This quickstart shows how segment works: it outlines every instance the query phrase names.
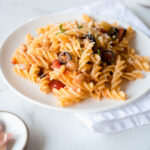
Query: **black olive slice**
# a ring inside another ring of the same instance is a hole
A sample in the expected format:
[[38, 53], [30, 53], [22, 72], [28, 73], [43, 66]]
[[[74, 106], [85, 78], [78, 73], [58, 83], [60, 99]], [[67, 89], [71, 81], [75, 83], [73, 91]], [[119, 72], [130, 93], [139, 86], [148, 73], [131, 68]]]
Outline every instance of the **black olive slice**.
[[118, 40], [121, 41], [125, 35], [126, 33], [126, 29], [125, 29], [121, 27], [117, 28], [115, 27], [111, 27], [108, 32], [108, 35], [111, 36], [112, 40], [120, 39]]
[[61, 52], [58, 57], [58, 61], [62, 64], [67, 64], [68, 61], [72, 60], [71, 54], [68, 52]]
[[43, 73], [43, 70], [41, 68], [37, 75], [40, 77]]
[[113, 51], [109, 50], [104, 50], [101, 52], [101, 56], [102, 62], [105, 62], [109, 65], [114, 63], [115, 59], [115, 55]]
[[96, 41], [93, 35], [89, 33], [90, 34], [86, 34], [81, 37], [81, 39], [89, 39], [91, 43], [92, 42], [96, 42]]
[[118, 37], [118, 32], [119, 32], [118, 28], [114, 27], [111, 27], [108, 32], [108, 35], [113, 39], [111, 40], [116, 40]]
[[111, 27], [108, 32], [108, 35], [113, 36], [113, 35], [117, 35], [119, 30], [117, 30], [119, 29], [115, 27]]
[[46, 76], [47, 75], [43, 73], [43, 69], [41, 67], [40, 70], [37, 75], [41, 78], [40, 79]]
[[42, 78], [46, 77], [46, 74], [42, 74], [40, 77], [41, 80]]

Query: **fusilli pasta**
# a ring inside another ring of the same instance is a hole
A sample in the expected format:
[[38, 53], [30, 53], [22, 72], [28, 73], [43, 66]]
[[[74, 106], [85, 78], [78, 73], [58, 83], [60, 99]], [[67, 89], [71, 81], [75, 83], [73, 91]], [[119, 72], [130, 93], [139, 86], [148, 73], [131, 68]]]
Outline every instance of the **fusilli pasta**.
[[25, 38], [25, 42], [18, 47], [12, 57], [11, 61], [14, 66], [14, 71], [20, 76], [30, 80], [35, 83], [39, 84], [40, 90], [45, 93], [48, 94], [52, 92], [58, 99], [57, 104], [61, 106], [69, 106], [90, 97], [101, 99], [105, 97], [109, 99], [126, 100], [126, 95], [124, 91], [122, 91], [121, 83], [138, 79], [143, 77], [141, 71], [150, 71], [149, 57], [136, 54], [135, 50], [130, 46], [131, 41], [135, 35], [133, 30], [130, 26], [126, 29], [120, 26], [115, 23], [111, 24], [105, 21], [99, 22], [86, 15], [83, 15], [82, 21], [72, 21], [54, 24], [50, 24], [44, 27], [37, 28], [37, 36], [33, 37], [29, 32]]

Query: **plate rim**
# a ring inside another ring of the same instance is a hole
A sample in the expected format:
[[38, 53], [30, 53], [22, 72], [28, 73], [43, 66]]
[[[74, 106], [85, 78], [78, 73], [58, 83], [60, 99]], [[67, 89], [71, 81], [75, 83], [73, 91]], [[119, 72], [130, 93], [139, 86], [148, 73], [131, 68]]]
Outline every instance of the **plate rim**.
[[26, 123], [21, 117], [14, 113], [9, 111], [1, 110], [0, 109], [0, 113], [3, 113], [11, 115], [16, 118], [19, 119], [24, 126], [26, 132], [27, 138], [26, 137], [25, 142], [22, 148], [22, 150], [25, 150], [27, 147], [29, 143], [29, 136], [30, 134], [29, 129]]
[[[6, 42], [12, 35], [13, 34], [18, 30], [29, 23], [30, 23], [37, 20], [41, 19], [45, 17], [56, 16], [54, 15], [59, 16], [63, 14], [64, 15], [73, 15], [80, 16], [83, 14], [79, 13], [52, 13], [50, 14], [44, 15], [37, 17], [33, 18], [29, 18], [26, 22], [17, 27], [11, 32], [7, 34], [8, 35], [4, 37], [4, 41], [3, 39], [0, 46], [0, 74], [3, 80], [9, 88], [13, 91], [18, 95], [24, 99], [29, 101], [29, 102], [39, 106], [41, 107], [41, 106], [45, 108], [58, 111], [71, 112], [77, 113], [78, 112], [87, 112], [85, 113], [92, 112], [102, 112], [111, 111], [128, 105], [135, 102], [137, 100], [148, 93], [150, 91], [150, 87], [144, 91], [141, 95], [137, 96], [136, 96], [126, 103], [123, 103], [116, 106], [114, 106], [111, 108], [107, 108], [97, 109], [99, 108], [94, 109], [94, 108], [90, 110], [86, 109], [74, 109], [67, 107], [63, 107], [53, 106], [37, 101], [36, 100], [29, 97], [25, 95], [16, 89], [7, 79], [4, 74], [2, 70], [2, 65], [1, 61], [2, 55], [2, 51], [3, 47]], [[119, 24], [123, 24], [125, 26], [130, 26], [129, 24], [125, 22], [118, 19], [106, 16], [98, 15], [90, 15], [92, 16], [104, 18], [105, 20], [107, 19], [118, 22]], [[141, 30], [137, 29], [133, 26], [132, 28], [139, 32], [148, 38], [150, 42], [150, 37], [149, 37], [144, 33]]]

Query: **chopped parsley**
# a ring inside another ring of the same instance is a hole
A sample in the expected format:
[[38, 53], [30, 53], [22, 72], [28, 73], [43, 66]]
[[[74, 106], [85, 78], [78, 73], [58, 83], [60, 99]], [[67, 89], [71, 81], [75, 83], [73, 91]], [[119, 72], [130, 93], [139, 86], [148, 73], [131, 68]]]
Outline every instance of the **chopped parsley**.
[[63, 24], [60, 24], [59, 27], [60, 31], [63, 33], [67, 30], [63, 29]]
[[59, 33], [63, 33], [67, 30], [63, 28], [63, 24], [60, 24], [59, 26], [60, 32], [57, 32], [56, 35], [58, 35]]
[[83, 25], [78, 25], [77, 28], [79, 29], [83, 28]]
[[100, 49], [97, 49], [97, 52], [100, 57], [101, 55]]

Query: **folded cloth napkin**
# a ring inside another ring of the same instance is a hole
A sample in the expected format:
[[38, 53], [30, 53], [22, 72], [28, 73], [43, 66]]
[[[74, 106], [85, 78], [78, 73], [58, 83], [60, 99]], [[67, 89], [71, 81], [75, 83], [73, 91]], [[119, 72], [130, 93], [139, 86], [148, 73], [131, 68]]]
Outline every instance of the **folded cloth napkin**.
[[[117, 132], [128, 129], [145, 125], [149, 123], [150, 123], [150, 94], [147, 94], [147, 95], [133, 103], [123, 107], [109, 111], [102, 112], [86, 113], [82, 113], [74, 114], [87, 126], [88, 126], [91, 131], [104, 133]], [[115, 18], [123, 21], [128, 23], [136, 28], [140, 30], [149, 36], [150, 36], [150, 31], [146, 25], [135, 15], [126, 7], [122, 1], [116, 0], [101, 0], [101, 1], [85, 6], [70, 9], [64, 12], [69, 12], [80, 13], [78, 12], [95, 15], [99, 14], [103, 16], [107, 16]]]

